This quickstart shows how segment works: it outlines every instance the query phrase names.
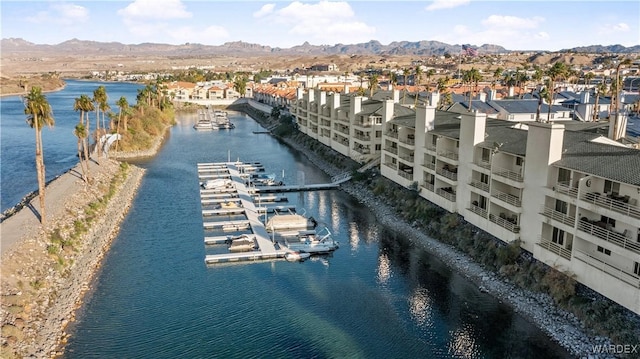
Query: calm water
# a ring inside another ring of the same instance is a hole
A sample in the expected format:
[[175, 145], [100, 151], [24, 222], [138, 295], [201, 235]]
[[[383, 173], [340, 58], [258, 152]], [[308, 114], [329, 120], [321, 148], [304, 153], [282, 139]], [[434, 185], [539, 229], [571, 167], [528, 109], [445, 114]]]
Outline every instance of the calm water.
[[[161, 151], [155, 158], [136, 163], [148, 169], [134, 203], [79, 313], [77, 322], [69, 329], [72, 336], [66, 349], [66, 358], [449, 358], [565, 358], [568, 354], [509, 308], [483, 293], [426, 252], [405, 247], [403, 239], [385, 233], [366, 209], [339, 190], [288, 194], [291, 203], [303, 208], [331, 230], [342, 246], [331, 256], [294, 264], [282, 261], [207, 267], [204, 263], [205, 254], [224, 251], [224, 246], [204, 246], [196, 163], [231, 160], [260, 161], [287, 184], [327, 182], [327, 176], [268, 135], [251, 133], [259, 127], [253, 120], [241, 114], [231, 113], [230, 117], [238, 128], [230, 131], [197, 132], [191, 127], [196, 117], [192, 115], [181, 116]], [[83, 84], [92, 90], [95, 84]]]
[[[62, 91], [58, 91], [44, 94], [52, 107], [55, 123], [55, 127], [42, 129], [43, 149], [47, 182], [74, 166], [77, 162], [77, 138], [73, 133], [74, 127], [78, 123], [80, 114], [72, 109], [76, 98], [83, 94], [93, 97], [93, 91], [100, 85], [105, 85], [111, 110], [117, 113], [118, 109], [115, 103], [121, 96], [125, 96], [130, 104], [134, 104], [140, 85], [120, 83], [101, 83], [67, 80], [66, 88]], [[27, 125], [21, 96], [8, 96], [0, 99], [0, 152], [1, 212], [15, 205], [28, 193], [37, 190], [37, 181], [35, 169], [35, 130]], [[91, 113], [91, 129], [95, 129], [95, 113]]]

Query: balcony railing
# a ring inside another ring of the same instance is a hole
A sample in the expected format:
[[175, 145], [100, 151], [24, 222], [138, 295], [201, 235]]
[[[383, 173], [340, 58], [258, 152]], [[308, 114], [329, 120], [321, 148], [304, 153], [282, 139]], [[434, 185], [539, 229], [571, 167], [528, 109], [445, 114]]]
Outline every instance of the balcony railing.
[[576, 198], [578, 193], [578, 188], [575, 188], [571, 187], [570, 182], [557, 182], [555, 186], [553, 186], [553, 190], [556, 192], [565, 194], [572, 197]]
[[398, 153], [398, 149], [394, 147], [388, 146], [386, 147], [385, 148], [386, 151], [397, 155]]
[[397, 171], [397, 174], [402, 177], [408, 180], [413, 180], [413, 175], [412, 173], [408, 173], [402, 170], [398, 170], [400, 171]]
[[358, 121], [353, 123], [355, 126], [364, 127], [366, 128], [374, 126], [373, 125], [373, 124], [369, 122], [362, 122]]
[[499, 176], [518, 182], [523, 182], [523, 178], [521, 174], [518, 173], [508, 169], [500, 168], [493, 168], [492, 173], [498, 176]]
[[399, 158], [405, 161], [405, 162], [412, 163], [414, 162], [414, 156], [412, 155], [399, 155]]
[[486, 219], [488, 217], [488, 213], [487, 210], [483, 209], [480, 207], [472, 204], [468, 209], [469, 210], [474, 213]]
[[442, 151], [437, 153], [439, 154], [437, 155], [453, 160], [458, 161], [459, 157], [457, 153], [450, 151]]
[[426, 146], [425, 144], [425, 149], [428, 151], [435, 152], [436, 150], [436, 146], [431, 144], [427, 144]]
[[476, 180], [472, 180], [469, 184], [473, 187], [477, 188], [484, 191], [488, 193], [490, 188], [488, 184]]
[[599, 226], [588, 222], [584, 220], [580, 220], [578, 224], [578, 230], [589, 234], [606, 241], [617, 245], [621, 247], [635, 252], [640, 254], [640, 243], [632, 241], [623, 234], [606, 229]]
[[457, 181], [457, 174], [456, 172], [452, 172], [444, 169], [438, 169], [437, 168], [436, 173], [444, 177], [454, 181]]
[[397, 164], [395, 164], [391, 162], [384, 162], [383, 165], [390, 168], [394, 170], [397, 170]]
[[368, 135], [355, 134], [354, 137], [354, 138], [358, 139], [362, 141], [370, 141], [371, 139], [372, 138]]
[[571, 260], [571, 250], [565, 248], [545, 238], [539, 237], [539, 243], [537, 243], [539, 246], [547, 250], [568, 260]]
[[388, 131], [386, 134], [386, 136], [393, 138], [398, 139], [398, 132]]
[[520, 229], [520, 227], [516, 224], [506, 219], [499, 216], [491, 215], [490, 214], [489, 219], [490, 221], [514, 233], [519, 233]]
[[605, 195], [601, 195], [600, 193], [586, 193], [580, 197], [581, 199], [587, 202], [595, 204], [600, 207], [604, 208], [626, 215], [637, 218], [640, 218], [640, 207], [626, 203], [622, 200], [613, 199]]
[[371, 152], [370, 148], [364, 147], [354, 147], [353, 149], [357, 152], [361, 154], [370, 154]]
[[549, 218], [562, 223], [571, 227], [573, 227], [575, 222], [575, 217], [571, 216], [568, 215], [551, 208], [544, 206], [546, 207], [542, 207], [541, 214], [548, 218]]
[[494, 190], [492, 196], [502, 201], [512, 205], [516, 207], [520, 207], [521, 206], [521, 202], [520, 198], [514, 195], [506, 193], [496, 190]]
[[415, 139], [407, 138], [406, 138], [399, 139], [399, 142], [412, 146], [416, 145], [415, 144]]
[[424, 165], [423, 166], [428, 169], [435, 170], [435, 163], [426, 162], [422, 164]]
[[428, 182], [424, 182], [420, 185], [424, 188], [432, 192], [434, 192], [434, 184], [432, 184]]
[[617, 267], [603, 261], [591, 255], [584, 252], [578, 250], [574, 250], [573, 257], [622, 281], [636, 288], [640, 288], [640, 278], [633, 274], [627, 272]]
[[336, 126], [335, 125], [334, 130], [344, 134], [349, 134], [349, 129], [345, 127]]
[[482, 160], [483, 159], [477, 159], [473, 162], [478, 166], [486, 169], [490, 169], [491, 167], [491, 162]]
[[436, 194], [437, 194], [452, 202], [455, 202], [456, 200], [456, 194], [443, 190], [445, 189], [439, 188], [437, 189], [436, 190]]

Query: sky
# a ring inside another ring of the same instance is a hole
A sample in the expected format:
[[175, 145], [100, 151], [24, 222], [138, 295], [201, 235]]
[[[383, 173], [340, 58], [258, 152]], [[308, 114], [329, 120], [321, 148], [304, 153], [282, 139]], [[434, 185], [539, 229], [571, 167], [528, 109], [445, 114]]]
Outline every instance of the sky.
[[626, 46], [640, 45], [640, 0], [615, 1], [461, 0], [409, 1], [229, 1], [147, 0], [121, 1], [22, 1], [0, 0], [1, 38], [20, 38], [36, 44], [56, 44], [73, 39], [130, 44], [151, 43], [179, 44], [192, 43], [215, 45], [236, 41], [286, 48], [308, 42], [315, 45], [353, 44], [376, 40], [385, 45], [395, 41], [435, 40], [450, 44], [469, 44], [477, 46], [492, 44], [503, 46], [508, 50], [544, 50], [553, 51], [580, 46], [620, 44]]

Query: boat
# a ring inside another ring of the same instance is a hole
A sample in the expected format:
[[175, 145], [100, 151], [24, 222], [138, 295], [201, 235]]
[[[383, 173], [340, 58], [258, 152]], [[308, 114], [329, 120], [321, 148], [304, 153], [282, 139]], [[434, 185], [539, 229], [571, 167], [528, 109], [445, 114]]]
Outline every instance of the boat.
[[268, 220], [265, 226], [268, 231], [275, 232], [273, 231], [290, 230], [294, 229], [297, 230], [306, 230], [315, 229], [318, 223], [313, 217], [307, 217], [303, 214], [294, 213], [290, 209], [288, 214], [280, 214], [279, 212]]
[[303, 251], [292, 251], [285, 253], [284, 257], [284, 259], [291, 262], [299, 261], [303, 261], [308, 258], [309, 258], [311, 254], [307, 252]]
[[200, 184], [205, 189], [231, 188], [233, 186], [232, 181], [228, 179], [216, 179], [212, 180], [208, 180]]
[[218, 130], [219, 128], [218, 124], [216, 124], [209, 120], [206, 120], [202, 119], [204, 120], [200, 120], [192, 127], [197, 130]]
[[252, 251], [256, 249], [257, 247], [255, 242], [255, 238], [252, 238], [245, 234], [233, 237], [229, 236], [227, 240], [229, 246], [228, 248], [230, 252], [243, 252]]
[[229, 201], [221, 203], [220, 204], [220, 208], [223, 209], [239, 208], [242, 207], [242, 203], [239, 201]]
[[329, 230], [326, 227], [319, 232], [313, 231], [300, 231], [296, 240], [285, 240], [285, 244], [290, 250], [297, 251], [303, 251], [312, 254], [329, 253], [339, 248], [339, 243], [333, 239]]

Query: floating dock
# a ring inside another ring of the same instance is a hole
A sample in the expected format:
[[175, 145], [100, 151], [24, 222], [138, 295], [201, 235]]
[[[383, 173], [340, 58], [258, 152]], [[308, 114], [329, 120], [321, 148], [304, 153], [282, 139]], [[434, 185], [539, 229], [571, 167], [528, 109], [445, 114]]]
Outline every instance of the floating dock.
[[[281, 246], [273, 240], [260, 219], [260, 215], [269, 212], [285, 212], [296, 209], [294, 205], [271, 205], [280, 202], [284, 202], [288, 200], [286, 196], [278, 195], [271, 193], [336, 189], [340, 183], [313, 184], [307, 185], [249, 187], [245, 183], [249, 173], [265, 171], [260, 163], [224, 162], [220, 163], [197, 163], [200, 184], [208, 180], [222, 178], [231, 180], [231, 185], [212, 189], [200, 189], [202, 207], [215, 206], [220, 208], [202, 208], [204, 230], [241, 231], [250, 231], [250, 236], [254, 237], [257, 247], [255, 251], [205, 255], [205, 264], [244, 262], [253, 262], [267, 260], [283, 259], [286, 253], [292, 251], [285, 246]], [[208, 245], [222, 244], [227, 243], [232, 235], [204, 236], [204, 243]], [[226, 216], [227, 220], [215, 221], [216, 216]], [[231, 202], [237, 205], [233, 207], [226, 207], [222, 204]], [[227, 216], [240, 216], [245, 218], [232, 220]]]

